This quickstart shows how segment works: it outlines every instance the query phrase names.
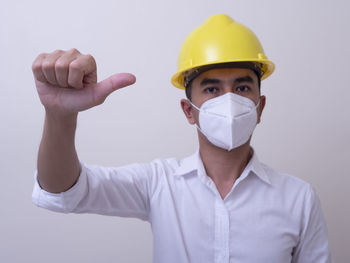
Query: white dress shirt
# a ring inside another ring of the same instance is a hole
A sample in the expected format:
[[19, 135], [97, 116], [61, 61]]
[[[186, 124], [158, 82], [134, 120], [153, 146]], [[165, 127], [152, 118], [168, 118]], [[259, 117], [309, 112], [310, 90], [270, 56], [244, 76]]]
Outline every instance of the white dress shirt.
[[127, 217], [134, 217], [149, 221], [152, 227], [154, 246], [153, 262], [158, 263], [288, 263], [331, 263], [326, 227], [317, 195], [309, 184], [293, 176], [279, 173], [259, 162], [255, 153], [227, 196], [222, 199], [213, 181], [207, 176], [198, 151], [195, 154], [180, 161], [173, 158], [164, 160], [158, 159], [146, 164], [134, 164], [115, 168], [81, 165], [81, 174], [76, 184], [68, 191], [57, 194], [47, 192], [40, 188], [36, 178], [32, 198], [36, 205], [55, 211], [66, 213], [91, 213]]

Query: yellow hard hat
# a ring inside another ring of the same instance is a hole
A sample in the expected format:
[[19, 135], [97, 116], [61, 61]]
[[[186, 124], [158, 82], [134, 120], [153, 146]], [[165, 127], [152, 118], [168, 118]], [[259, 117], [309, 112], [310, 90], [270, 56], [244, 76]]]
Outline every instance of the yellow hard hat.
[[184, 90], [184, 79], [186, 73], [194, 69], [204, 66], [213, 65], [213, 69], [217, 63], [218, 64], [237, 62], [254, 62], [261, 65], [261, 79], [267, 78], [275, 69], [274, 63], [265, 56], [264, 51], [256, 35], [249, 29], [245, 26], [233, 20], [228, 16], [223, 14], [218, 14], [208, 18], [203, 24], [190, 33], [183, 43], [180, 52], [178, 59], [178, 65], [177, 72], [172, 76], [171, 81], [174, 86]]

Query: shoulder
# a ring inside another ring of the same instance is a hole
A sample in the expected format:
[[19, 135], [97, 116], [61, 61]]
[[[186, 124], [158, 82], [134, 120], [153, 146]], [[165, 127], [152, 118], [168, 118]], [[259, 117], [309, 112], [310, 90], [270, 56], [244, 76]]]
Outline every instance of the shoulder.
[[263, 163], [261, 163], [261, 165], [271, 181], [271, 183], [277, 185], [282, 186], [286, 186], [300, 188], [309, 188], [311, 184], [295, 175], [293, 175], [288, 173], [282, 172], [277, 171], [271, 167]]
[[282, 196], [286, 199], [297, 201], [297, 200], [302, 203], [313, 198], [315, 196], [315, 192], [313, 186], [308, 182], [294, 175], [287, 173], [277, 171], [269, 166], [265, 164], [261, 164], [269, 179], [271, 183], [272, 188]]
[[153, 160], [148, 164], [154, 173], [158, 174], [167, 175], [172, 174], [177, 170], [181, 163], [181, 160], [174, 157], [170, 157], [172, 158], [158, 158]]
[[319, 199], [313, 186], [308, 182], [294, 175], [277, 171], [265, 164], [262, 164], [262, 166], [268, 176], [270, 183], [269, 191], [271, 200], [274, 205], [278, 204], [281, 211], [285, 211], [289, 218], [299, 226], [307, 224], [305, 222], [309, 221], [312, 213], [314, 212], [320, 214], [321, 212]]
[[175, 176], [176, 175], [181, 175], [189, 173], [198, 168], [197, 166], [199, 161], [198, 156], [198, 151], [193, 154], [188, 156], [181, 159], [176, 158], [172, 158], [156, 159], [151, 162], [151, 165], [155, 171], [156, 172], [164, 174], [171, 177], [171, 178]]

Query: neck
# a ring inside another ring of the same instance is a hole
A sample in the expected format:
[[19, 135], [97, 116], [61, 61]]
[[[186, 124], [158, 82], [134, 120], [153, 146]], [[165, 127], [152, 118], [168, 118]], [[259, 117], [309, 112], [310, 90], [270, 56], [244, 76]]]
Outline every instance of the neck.
[[252, 152], [250, 146], [250, 138], [246, 143], [241, 146], [230, 151], [225, 150], [220, 148], [213, 145], [204, 138], [202, 134], [199, 134], [199, 142], [200, 148], [199, 150], [202, 161], [207, 174], [214, 182], [223, 200], [231, 189], [237, 179], [242, 173], [252, 156]]

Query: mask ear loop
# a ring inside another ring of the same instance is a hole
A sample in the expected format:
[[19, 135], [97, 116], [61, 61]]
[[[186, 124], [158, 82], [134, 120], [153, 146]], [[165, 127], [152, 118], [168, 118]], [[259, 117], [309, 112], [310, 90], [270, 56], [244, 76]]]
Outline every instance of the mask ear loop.
[[[201, 129], [197, 124], [198, 123], [195, 123], [195, 127], [205, 136], [207, 136]], [[192, 106], [200, 113], [201, 112], [200, 108], [199, 108], [190, 101], [189, 101]]]
[[259, 100], [255, 107], [257, 109], [260, 105], [261, 99], [259, 97]]
[[[193, 107], [200, 113], [201, 110], [195, 105], [190, 101], [189, 101], [192, 107]], [[195, 123], [196, 128], [202, 132], [204, 134], [201, 130], [199, 126], [198, 127], [197, 123]]]
[[189, 102], [194, 108], [200, 112], [200, 109], [196, 106], [190, 101]]

